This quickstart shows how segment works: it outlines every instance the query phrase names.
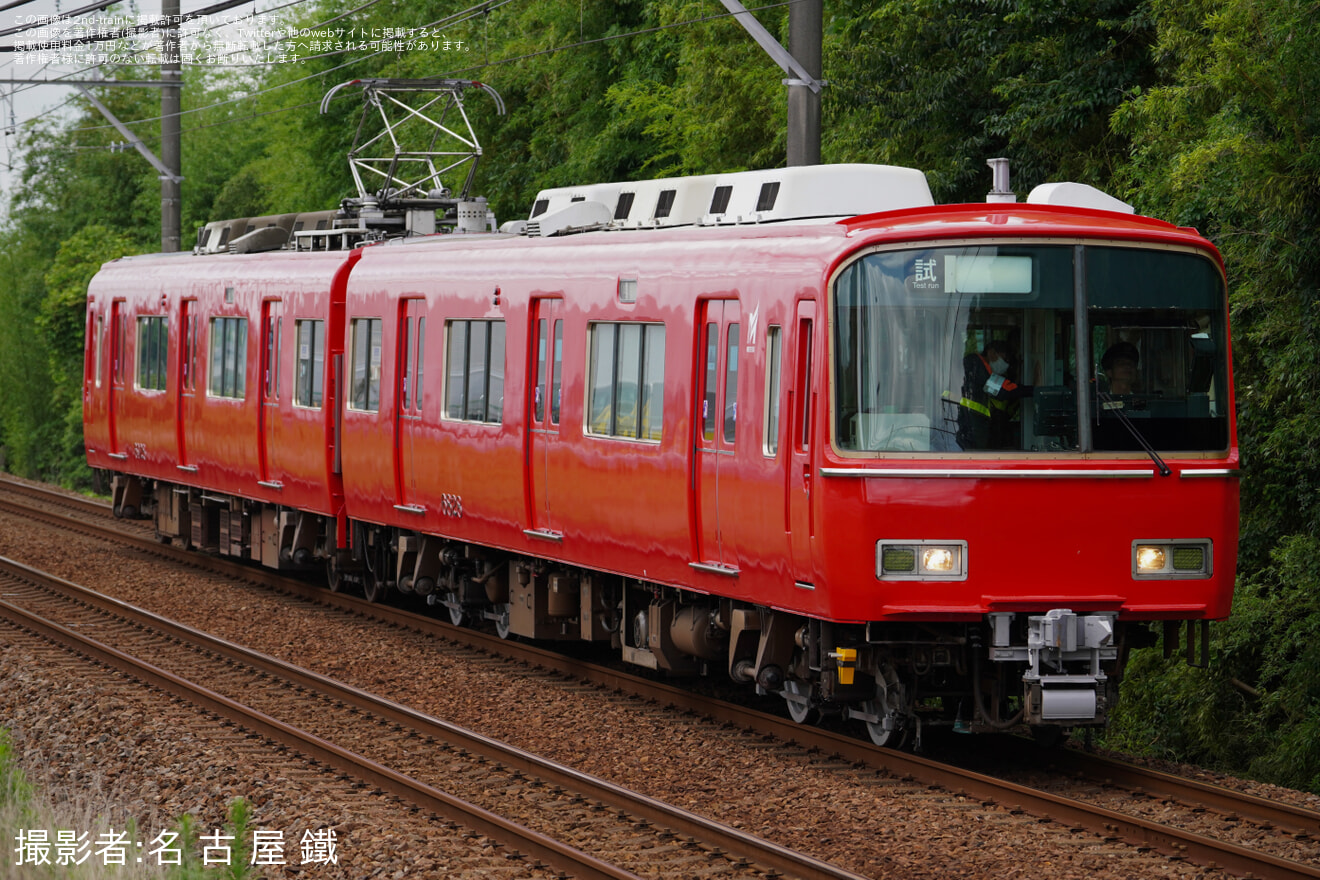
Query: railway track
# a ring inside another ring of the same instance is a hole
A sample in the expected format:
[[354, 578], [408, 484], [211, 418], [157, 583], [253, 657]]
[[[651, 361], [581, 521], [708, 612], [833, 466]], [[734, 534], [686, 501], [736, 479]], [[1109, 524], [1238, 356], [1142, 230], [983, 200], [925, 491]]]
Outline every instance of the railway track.
[[[785, 719], [720, 702], [665, 684], [641, 679], [607, 668], [416, 615], [399, 609], [373, 604], [221, 560], [203, 560], [238, 577], [262, 581], [285, 592], [464, 645], [475, 650], [514, 659], [538, 669], [537, 674], [573, 687], [586, 680], [603, 689], [618, 690], [679, 710], [696, 712], [725, 724], [754, 730], [805, 761], [832, 763], [844, 768], [867, 768], [907, 786], [928, 787], [1061, 823], [1066, 828], [1093, 833], [1103, 840], [1117, 841], [1234, 874], [1269, 878], [1320, 877], [1320, 850], [1314, 838], [1320, 826], [1320, 814], [1240, 793], [1070, 751], [1051, 752], [1046, 759], [1034, 749], [1015, 761], [1053, 764], [1054, 792], [1014, 783], [989, 773], [880, 749], [832, 731], [794, 725]], [[159, 545], [147, 535], [132, 539], [139, 548], [200, 565], [199, 556]], [[97, 529], [97, 510], [81, 515], [78, 530]], [[123, 532], [110, 525], [105, 533], [115, 540], [124, 540]], [[1118, 796], [1096, 797], [1094, 792], [1118, 787]], [[1140, 805], [1155, 803], [1160, 809], [1142, 811]], [[1125, 809], [1115, 809], [1114, 802], [1126, 800]], [[109, 513], [99, 512], [103, 525]]]
[[0, 614], [16, 625], [181, 699], [185, 699], [269, 740], [375, 787], [427, 812], [447, 817], [574, 877], [622, 879], [645, 875], [676, 876], [698, 864], [730, 878], [791, 876], [812, 880], [861, 880], [858, 875], [506, 745], [275, 659], [260, 654], [0, 557]]

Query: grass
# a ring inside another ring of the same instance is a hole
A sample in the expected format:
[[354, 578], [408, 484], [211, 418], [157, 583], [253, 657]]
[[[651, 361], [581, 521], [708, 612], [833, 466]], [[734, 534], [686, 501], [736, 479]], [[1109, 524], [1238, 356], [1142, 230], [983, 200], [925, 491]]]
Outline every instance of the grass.
[[[242, 798], [231, 801], [225, 834], [231, 836], [229, 863], [205, 865], [202, 855], [204, 840], [192, 815], [182, 815], [168, 833], [178, 836], [168, 845], [162, 838], [139, 834], [133, 823], [115, 828], [91, 801], [55, 803], [47, 791], [32, 783], [18, 761], [8, 732], [0, 727], [0, 837], [4, 842], [0, 863], [0, 880], [248, 880], [262, 876], [257, 868], [249, 864], [252, 832], [250, 807]], [[101, 843], [112, 833], [123, 836], [126, 841], [143, 843], [142, 851], [131, 845], [125, 848], [124, 866], [103, 854]], [[178, 851], [179, 864], [157, 864], [161, 861], [173, 862], [175, 858], [149, 855], [157, 846]], [[42, 836], [45, 840], [46, 863], [34, 863]], [[68, 841], [69, 856], [61, 858], [59, 844]], [[20, 840], [27, 841], [27, 847], [20, 847]], [[82, 864], [67, 863], [81, 858]], [[144, 862], [136, 861], [141, 853]]]

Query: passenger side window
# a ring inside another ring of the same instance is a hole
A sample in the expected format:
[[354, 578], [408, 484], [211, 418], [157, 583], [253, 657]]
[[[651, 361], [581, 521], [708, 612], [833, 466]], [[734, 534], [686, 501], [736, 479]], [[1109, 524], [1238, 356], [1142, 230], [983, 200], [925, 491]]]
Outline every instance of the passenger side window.
[[296, 324], [296, 344], [297, 352], [295, 392], [295, 404], [299, 406], [318, 408], [322, 407], [322, 398], [324, 383], [324, 355], [325, 333], [323, 320], [298, 320]]
[[662, 437], [665, 328], [660, 324], [618, 323], [595, 323], [590, 329], [589, 399], [587, 432], [592, 434], [658, 442]]
[[165, 391], [167, 376], [166, 368], [168, 349], [168, 324], [165, 316], [149, 316], [137, 318], [137, 371], [136, 384], [139, 390]]
[[382, 352], [382, 320], [378, 318], [359, 318], [352, 321], [352, 357], [351, 362], [352, 376], [350, 402], [350, 409], [361, 411], [375, 412], [379, 410], [380, 396]]
[[503, 321], [471, 320], [455, 320], [446, 323], [445, 417], [451, 419], [490, 423], [502, 422], [505, 351], [505, 326]]
[[217, 317], [210, 320], [210, 370], [208, 388], [209, 396], [241, 400], [245, 398], [247, 319], [235, 317]]

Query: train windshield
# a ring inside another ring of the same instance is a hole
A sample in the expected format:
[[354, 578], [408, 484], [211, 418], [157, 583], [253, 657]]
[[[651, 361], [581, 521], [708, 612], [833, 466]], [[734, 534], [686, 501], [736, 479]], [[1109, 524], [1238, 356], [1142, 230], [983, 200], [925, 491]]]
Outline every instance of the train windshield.
[[1225, 451], [1228, 445], [1227, 330], [1225, 287], [1217, 266], [1207, 257], [1189, 251], [1118, 246], [1014, 244], [872, 252], [846, 267], [836, 280], [832, 305], [833, 439], [840, 450], [857, 453], [1115, 451]]

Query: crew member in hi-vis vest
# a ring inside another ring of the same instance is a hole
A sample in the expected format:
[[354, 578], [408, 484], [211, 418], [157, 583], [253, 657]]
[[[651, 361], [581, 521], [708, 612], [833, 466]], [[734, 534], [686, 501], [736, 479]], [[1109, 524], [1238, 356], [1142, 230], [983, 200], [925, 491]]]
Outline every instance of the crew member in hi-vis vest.
[[1015, 421], [1019, 399], [1032, 396], [1033, 386], [1018, 384], [1007, 378], [1011, 353], [1009, 346], [1002, 340], [988, 342], [982, 352], [968, 354], [964, 359], [964, 381], [959, 402], [959, 427], [957, 439], [961, 449], [969, 451], [1018, 447], [1014, 435], [1019, 423]]

